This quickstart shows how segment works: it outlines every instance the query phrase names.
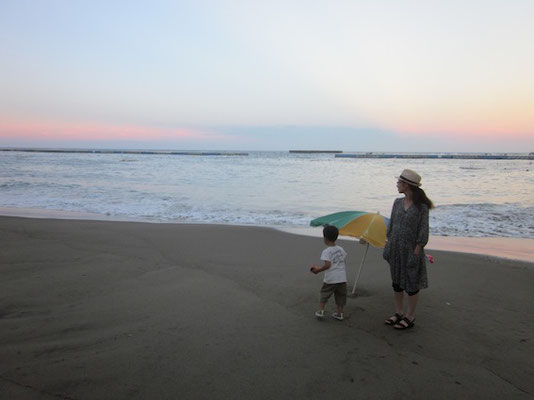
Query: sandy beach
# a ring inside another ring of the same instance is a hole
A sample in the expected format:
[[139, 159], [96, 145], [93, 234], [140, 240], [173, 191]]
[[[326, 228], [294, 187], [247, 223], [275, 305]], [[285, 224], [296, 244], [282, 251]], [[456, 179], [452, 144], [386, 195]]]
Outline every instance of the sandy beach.
[[[440, 250], [437, 243], [432, 251], [435, 262], [428, 265], [430, 287], [422, 293], [415, 328], [400, 333], [382, 323], [393, 311], [388, 267], [377, 249], [370, 248], [355, 297], [348, 299], [345, 321], [319, 321], [314, 318], [322, 277], [310, 274], [309, 265], [317, 262], [323, 246], [322, 239], [264, 228], [211, 225], [190, 225], [24, 218], [0, 216], [0, 399], [296, 399], [357, 398], [477, 399], [532, 398], [534, 393], [533, 295], [534, 263], [480, 255]], [[349, 284], [353, 282], [365, 247], [353, 241], [339, 240], [348, 252]], [[331, 301], [326, 310], [335, 311]]]

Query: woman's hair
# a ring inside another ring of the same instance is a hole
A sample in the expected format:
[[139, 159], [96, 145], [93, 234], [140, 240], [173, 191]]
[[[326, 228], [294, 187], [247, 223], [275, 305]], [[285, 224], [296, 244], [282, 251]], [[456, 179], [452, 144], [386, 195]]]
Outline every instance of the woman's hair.
[[413, 196], [413, 200], [414, 204], [419, 208], [421, 204], [425, 204], [429, 209], [435, 208], [433, 203], [427, 196], [423, 189], [419, 188], [420, 187], [411, 186], [411, 188]]

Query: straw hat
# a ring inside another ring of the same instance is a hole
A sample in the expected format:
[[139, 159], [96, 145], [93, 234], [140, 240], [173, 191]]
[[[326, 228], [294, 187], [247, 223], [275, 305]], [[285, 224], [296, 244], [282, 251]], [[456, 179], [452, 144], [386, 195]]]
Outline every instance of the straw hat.
[[420, 180], [421, 182], [421, 177], [419, 174], [412, 170], [408, 169], [404, 169], [398, 179], [410, 185], [420, 187], [418, 186], [421, 186]]

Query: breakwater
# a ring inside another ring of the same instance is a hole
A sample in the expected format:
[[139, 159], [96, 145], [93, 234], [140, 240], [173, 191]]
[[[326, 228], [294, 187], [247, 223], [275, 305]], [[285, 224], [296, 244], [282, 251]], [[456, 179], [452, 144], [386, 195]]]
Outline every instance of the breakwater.
[[342, 151], [338, 150], [289, 150], [289, 153], [304, 154], [335, 154], [342, 153]]
[[363, 159], [367, 158], [378, 159], [453, 159], [476, 160], [534, 160], [534, 153], [525, 154], [489, 153], [471, 153], [473, 154], [461, 153], [446, 154], [438, 153], [433, 154], [419, 153], [344, 153], [340, 154], [335, 154], [335, 158], [354, 158]]
[[160, 155], [173, 155], [208, 156], [248, 156], [248, 153], [240, 152], [214, 152], [192, 151], [176, 151], [154, 150], [122, 150], [100, 149], [48, 149], [26, 148], [0, 148], [0, 151], [28, 152], [37, 153], [73, 153], [88, 154], [92, 153], [99, 154], [133, 154]]

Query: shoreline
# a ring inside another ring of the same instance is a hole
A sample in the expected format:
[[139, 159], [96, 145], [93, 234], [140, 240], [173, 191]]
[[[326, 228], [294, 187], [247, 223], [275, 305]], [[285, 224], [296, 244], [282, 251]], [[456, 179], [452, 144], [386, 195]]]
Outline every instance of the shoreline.
[[[437, 236], [431, 235], [425, 250], [431, 250], [481, 255], [518, 261], [522, 261], [534, 264], [534, 239], [526, 238], [490, 237], [467, 237]], [[321, 229], [317, 228], [279, 228], [279, 230], [290, 233], [307, 236], [321, 237], [322, 233]], [[357, 240], [352, 238], [343, 237], [344, 240]]]
[[[431, 235], [425, 249], [461, 253], [474, 254], [519, 261], [534, 263], [534, 239], [526, 238], [492, 237], [471, 237], [437, 236]], [[113, 222], [136, 222], [158, 224], [191, 224], [190, 222], [180, 221], [166, 221], [160, 220], [125, 218], [88, 213], [26, 208], [8, 207], [0, 207], [0, 216], [40, 219], [52, 219], [85, 220]], [[320, 237], [322, 233], [320, 228], [304, 227], [262, 226], [258, 226], [298, 235]], [[193, 223], [200, 225], [213, 225], [209, 223]], [[216, 224], [218, 225], [241, 226], [230, 224]], [[354, 240], [351, 238], [343, 237], [344, 240]]]

